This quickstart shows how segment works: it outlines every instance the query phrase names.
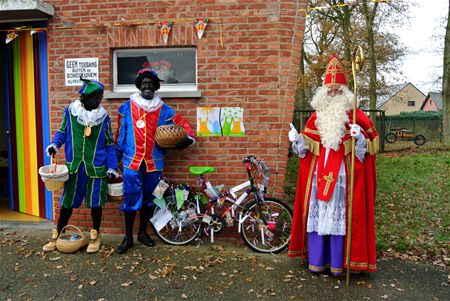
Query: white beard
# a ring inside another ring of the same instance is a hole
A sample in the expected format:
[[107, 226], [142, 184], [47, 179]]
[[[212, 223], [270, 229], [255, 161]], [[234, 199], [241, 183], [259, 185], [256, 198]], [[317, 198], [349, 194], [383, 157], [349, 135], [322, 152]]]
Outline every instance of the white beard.
[[323, 146], [337, 151], [345, 134], [346, 129], [345, 125], [349, 122], [348, 111], [352, 110], [353, 102], [353, 93], [349, 91], [347, 87], [342, 87], [343, 93], [335, 96], [331, 96], [327, 95], [328, 87], [320, 87], [316, 92], [311, 102], [311, 105], [316, 111], [317, 118], [315, 122], [320, 135]]

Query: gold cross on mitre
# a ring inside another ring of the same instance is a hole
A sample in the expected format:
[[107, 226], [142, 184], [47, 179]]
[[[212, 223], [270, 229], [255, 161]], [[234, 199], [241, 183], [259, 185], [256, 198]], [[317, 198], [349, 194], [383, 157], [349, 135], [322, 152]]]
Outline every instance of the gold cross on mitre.
[[347, 85], [348, 83], [348, 74], [345, 67], [342, 62], [335, 53], [327, 63], [326, 67], [324, 83], [325, 86], [330, 86], [330, 87], [342, 85]]

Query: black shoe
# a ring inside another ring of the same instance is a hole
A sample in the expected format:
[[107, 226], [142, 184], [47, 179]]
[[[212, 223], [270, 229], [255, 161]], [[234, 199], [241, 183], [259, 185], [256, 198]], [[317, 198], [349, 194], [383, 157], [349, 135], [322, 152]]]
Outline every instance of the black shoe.
[[125, 237], [120, 245], [118, 245], [117, 249], [117, 253], [122, 254], [126, 253], [133, 245], [133, 238]]
[[148, 234], [144, 231], [138, 233], [137, 240], [147, 246], [149, 246], [151, 247], [155, 245], [155, 243]]

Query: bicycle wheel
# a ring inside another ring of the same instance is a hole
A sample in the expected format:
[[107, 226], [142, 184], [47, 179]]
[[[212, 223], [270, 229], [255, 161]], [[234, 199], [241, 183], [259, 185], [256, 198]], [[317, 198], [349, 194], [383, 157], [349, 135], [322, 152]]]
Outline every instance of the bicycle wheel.
[[[291, 208], [281, 200], [270, 198], [266, 198], [263, 202], [260, 203], [261, 210], [259, 210], [259, 206], [256, 200], [251, 201], [243, 212], [244, 214], [242, 219], [243, 221], [241, 227], [241, 237], [248, 246], [255, 251], [263, 253], [277, 253], [283, 251], [288, 247], [290, 239], [290, 234], [293, 216]], [[262, 217], [263, 215], [267, 223], [266, 225], [262, 218]]]
[[[195, 239], [199, 233], [202, 227], [200, 218], [198, 217], [195, 203], [184, 204], [178, 211], [175, 204], [168, 203], [168, 208], [172, 214], [172, 217], [167, 224], [158, 231], [152, 223], [152, 226], [157, 236], [163, 241], [172, 245], [184, 245], [189, 243]], [[155, 206], [154, 213], [154, 217], [161, 208]]]

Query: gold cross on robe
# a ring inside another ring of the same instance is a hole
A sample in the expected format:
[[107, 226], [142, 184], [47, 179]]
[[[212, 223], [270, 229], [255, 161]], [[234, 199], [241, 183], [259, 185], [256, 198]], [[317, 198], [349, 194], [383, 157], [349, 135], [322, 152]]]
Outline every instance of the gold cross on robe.
[[328, 175], [324, 175], [323, 178], [327, 183], [326, 182], [324, 190], [323, 195], [325, 196], [327, 195], [331, 184], [334, 180], [333, 176], [333, 172], [329, 172], [329, 174]]

